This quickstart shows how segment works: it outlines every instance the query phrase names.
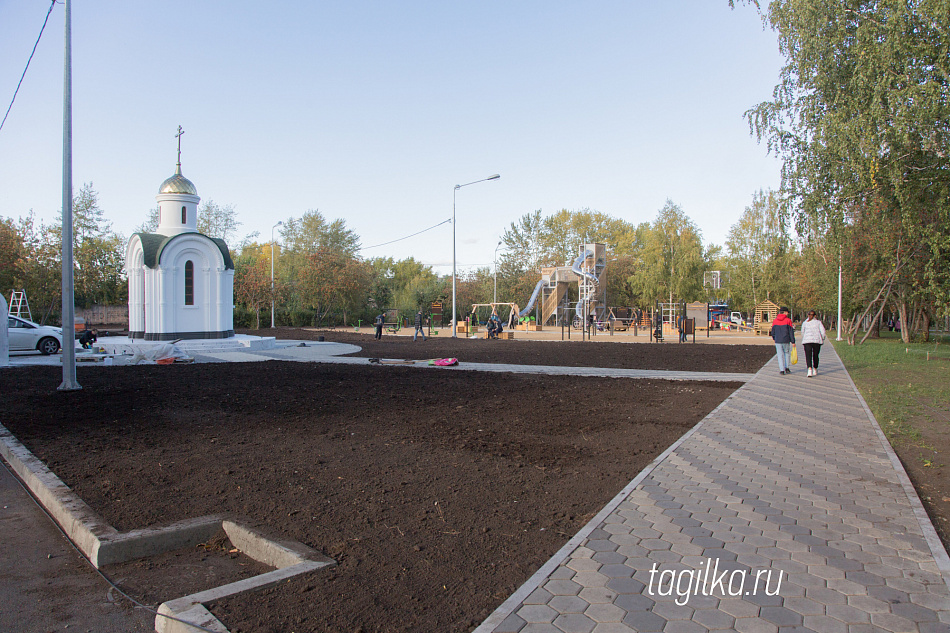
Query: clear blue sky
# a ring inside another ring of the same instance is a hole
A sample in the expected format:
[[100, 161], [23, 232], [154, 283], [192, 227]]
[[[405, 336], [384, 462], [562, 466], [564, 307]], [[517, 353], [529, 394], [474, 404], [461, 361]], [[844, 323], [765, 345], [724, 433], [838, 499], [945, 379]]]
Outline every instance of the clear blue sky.
[[[128, 236], [146, 217], [160, 183], [175, 171], [177, 126], [184, 126], [182, 172], [194, 182], [202, 199], [235, 206], [242, 235], [257, 230], [269, 242], [272, 224], [317, 208], [329, 219], [343, 218], [365, 247], [412, 233], [451, 217], [453, 186], [500, 173], [502, 178], [458, 191], [458, 261], [461, 268], [491, 264], [498, 238], [510, 223], [529, 211], [591, 208], [634, 223], [652, 220], [667, 198], [681, 205], [702, 230], [705, 243], [721, 243], [757, 189], [779, 186], [779, 163], [750, 134], [742, 112], [771, 96], [781, 64], [774, 33], [765, 30], [752, 8], [729, 9], [727, 0], [660, 2], [599, 1], [371, 2], [122, 1], [74, 2], [72, 35], [73, 53], [74, 189], [91, 180], [115, 229]], [[0, 216], [18, 217], [33, 209], [40, 219], [56, 223], [61, 205], [63, 5], [57, 4], [0, 139]], [[47, 0], [0, 0], [0, 105], [6, 109], [49, 6]], [[447, 224], [419, 237], [363, 253], [367, 256], [415, 257], [445, 273], [451, 268], [451, 226]]]

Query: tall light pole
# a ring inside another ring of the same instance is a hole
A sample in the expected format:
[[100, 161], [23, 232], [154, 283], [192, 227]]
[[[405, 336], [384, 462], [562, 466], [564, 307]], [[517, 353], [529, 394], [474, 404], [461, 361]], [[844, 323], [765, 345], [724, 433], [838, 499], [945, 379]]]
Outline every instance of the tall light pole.
[[494, 257], [494, 282], [493, 303], [497, 303], [497, 254], [498, 250], [502, 244], [501, 239], [496, 246]]
[[457, 339], [457, 321], [456, 298], [456, 193], [460, 188], [474, 184], [491, 180], [496, 180], [500, 178], [500, 174], [495, 174], [489, 177], [463, 184], [459, 184], [455, 185], [453, 193], [453, 214], [452, 218], [453, 234], [453, 261], [452, 284], [452, 337]]
[[842, 340], [841, 334], [842, 322], [841, 324], [842, 314], [842, 258], [839, 246], [839, 260], [838, 283], [838, 296], [836, 336], [837, 342]]
[[61, 260], [62, 296], [62, 348], [63, 378], [58, 390], [68, 391], [81, 389], [76, 377], [73, 256], [72, 162], [71, 34], [71, 0], [65, 1], [64, 73], [63, 159], [62, 206], [62, 256]]
[[278, 226], [282, 225], [283, 221], [278, 221], [272, 228], [271, 255], [271, 293], [272, 297], [271, 306], [271, 329], [275, 328], [275, 310], [274, 291], [275, 287], [274, 274], [274, 244], [275, 246], [274, 230]]

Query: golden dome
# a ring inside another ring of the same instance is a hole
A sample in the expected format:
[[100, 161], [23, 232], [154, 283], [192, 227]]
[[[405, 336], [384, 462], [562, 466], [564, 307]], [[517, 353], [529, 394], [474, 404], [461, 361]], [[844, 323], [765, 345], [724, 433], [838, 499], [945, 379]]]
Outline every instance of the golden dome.
[[159, 194], [184, 194], [197, 195], [197, 191], [195, 185], [181, 174], [180, 163], [176, 169], [176, 174], [164, 181], [161, 185], [159, 190]]

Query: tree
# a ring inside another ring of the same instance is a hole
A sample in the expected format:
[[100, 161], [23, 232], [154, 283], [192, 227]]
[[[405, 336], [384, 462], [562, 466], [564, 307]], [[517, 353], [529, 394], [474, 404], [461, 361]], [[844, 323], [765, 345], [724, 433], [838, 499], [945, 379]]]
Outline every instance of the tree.
[[[313, 265], [312, 256], [319, 254], [325, 256], [332, 254], [341, 256], [340, 261], [355, 258], [359, 251], [359, 236], [346, 228], [344, 220], [338, 220], [328, 223], [320, 212], [315, 210], [308, 210], [299, 218], [292, 217], [285, 221], [280, 230], [282, 246], [278, 263], [278, 273], [286, 285], [287, 292], [286, 300], [290, 309], [299, 309], [308, 305], [302, 280], [311, 274]], [[311, 284], [308, 289], [314, 290]]]
[[589, 243], [605, 243], [617, 254], [633, 254], [642, 247], [641, 234], [634, 225], [603, 213], [586, 209], [575, 211], [563, 209], [547, 217], [542, 217], [540, 209], [525, 215], [511, 224], [502, 237], [505, 250], [500, 262], [500, 269], [504, 268], [507, 274], [519, 275], [529, 271], [539, 273], [541, 267], [569, 265], [577, 256], [582, 245]]
[[[114, 305], [127, 302], [127, 282], [123, 276], [125, 239], [113, 230], [98, 203], [98, 194], [91, 183], [85, 183], [73, 200], [73, 228], [74, 294], [76, 305], [84, 307], [94, 304]], [[36, 223], [32, 210], [26, 218], [21, 218], [15, 226], [11, 219], [0, 221], [0, 277], [8, 278], [3, 287], [25, 289], [36, 319], [44, 322], [60, 303], [61, 292], [62, 230], [61, 224]]]
[[136, 227], [135, 232], [140, 233], [154, 233], [158, 228], [160, 221], [160, 206], [157, 205], [149, 210], [146, 221], [137, 227]]
[[105, 219], [104, 212], [98, 205], [98, 195], [91, 182], [83, 185], [73, 202], [74, 258], [76, 269], [74, 284], [76, 304], [85, 307], [95, 304], [110, 305], [120, 304], [127, 301], [127, 282], [123, 275], [125, 238], [112, 230], [111, 223]]
[[778, 196], [773, 192], [759, 191], [753, 196], [752, 204], [746, 208], [740, 218], [730, 229], [726, 242], [731, 275], [727, 286], [734, 301], [734, 307], [748, 311], [767, 297], [777, 301], [788, 301], [792, 294], [792, 245], [780, 217]]
[[271, 265], [269, 249], [268, 245], [251, 244], [245, 246], [235, 260], [234, 292], [235, 300], [256, 313], [257, 329], [260, 329], [260, 311], [278, 300], [283, 290], [283, 284], [271, 279]]
[[328, 223], [322, 214], [317, 210], [308, 210], [298, 219], [292, 217], [284, 223], [280, 231], [285, 250], [290, 253], [299, 253], [311, 255], [321, 251], [342, 253], [351, 256], [356, 256], [359, 251], [359, 237], [352, 231], [346, 228], [345, 223], [341, 218]]
[[[950, 254], [950, 94], [950, 10], [947, 0], [888, 0], [851, 2], [820, 0], [772, 0], [762, 14], [779, 36], [779, 47], [787, 59], [771, 101], [761, 103], [747, 113], [753, 132], [784, 160], [782, 189], [786, 213], [794, 215], [800, 235], [817, 226], [826, 226], [843, 249], [867, 254], [862, 265], [871, 282], [852, 287], [853, 300], [866, 306], [854, 316], [878, 314], [891, 296], [901, 314], [917, 311], [922, 316], [905, 322], [904, 337], [925, 336], [925, 316], [950, 301], [950, 280], [944, 264]], [[850, 247], [843, 240], [861, 240], [872, 235], [882, 239]]]
[[24, 268], [26, 252], [24, 245], [24, 237], [12, 219], [0, 218], [0, 292], [6, 292], [13, 288], [23, 287], [24, 279]]
[[347, 324], [347, 314], [364, 308], [368, 297], [371, 280], [371, 269], [367, 264], [338, 251], [323, 250], [308, 256], [306, 268], [302, 271], [301, 290], [306, 303], [315, 310], [315, 324], [326, 318], [334, 311], [342, 316], [343, 323]]
[[371, 271], [370, 300], [374, 309], [378, 310], [382, 310], [390, 308], [393, 302], [393, 276], [394, 260], [390, 257], [377, 257], [367, 261]]
[[237, 220], [237, 214], [232, 205], [219, 206], [212, 200], [208, 200], [198, 209], [197, 226], [197, 231], [209, 237], [222, 239], [226, 242], [231, 242], [237, 236], [237, 229], [242, 223]]
[[394, 263], [392, 269], [392, 285], [393, 301], [397, 309], [404, 312], [414, 312], [419, 309], [427, 308], [429, 304], [439, 298], [443, 292], [444, 284], [432, 270], [432, 269], [411, 257]]
[[61, 296], [61, 228], [40, 223], [37, 227], [32, 210], [26, 217], [19, 220], [19, 233], [23, 237], [24, 257], [22, 268], [22, 282], [17, 286], [25, 289], [33, 311], [34, 319], [45, 324], [47, 318], [59, 304]]
[[607, 270], [607, 294], [609, 306], [621, 306], [630, 307], [639, 306], [643, 303], [630, 280], [638, 274], [640, 259], [634, 255], [621, 255], [609, 260]]
[[689, 301], [697, 299], [702, 295], [702, 277], [705, 267], [704, 254], [700, 231], [680, 207], [668, 199], [645, 235], [645, 241], [640, 259], [639, 271], [630, 279], [632, 290], [640, 295], [646, 302], [669, 301]]

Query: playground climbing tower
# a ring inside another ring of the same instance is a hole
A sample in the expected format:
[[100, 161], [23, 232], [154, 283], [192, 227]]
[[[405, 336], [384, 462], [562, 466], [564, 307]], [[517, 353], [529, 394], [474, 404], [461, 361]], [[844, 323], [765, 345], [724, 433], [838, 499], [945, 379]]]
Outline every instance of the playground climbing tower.
[[585, 320], [590, 315], [594, 315], [595, 320], [600, 321], [605, 319], [607, 309], [606, 294], [606, 278], [603, 273], [606, 267], [606, 245], [599, 243], [593, 243], [584, 245], [579, 257], [575, 261], [572, 268], [579, 277], [579, 300], [576, 306], [576, 314]]
[[[583, 245], [573, 263], [563, 266], [541, 268], [541, 279], [536, 290], [540, 296], [541, 318], [540, 323], [546, 325], [554, 319], [555, 323], [567, 313], [569, 322], [577, 316], [586, 321], [588, 314], [593, 314], [596, 321], [605, 320], [607, 311], [605, 270], [606, 266], [606, 245], [597, 243]], [[575, 303], [569, 298], [568, 287], [574, 283], [578, 284], [578, 299]], [[530, 310], [534, 304], [533, 297], [526, 310]]]

